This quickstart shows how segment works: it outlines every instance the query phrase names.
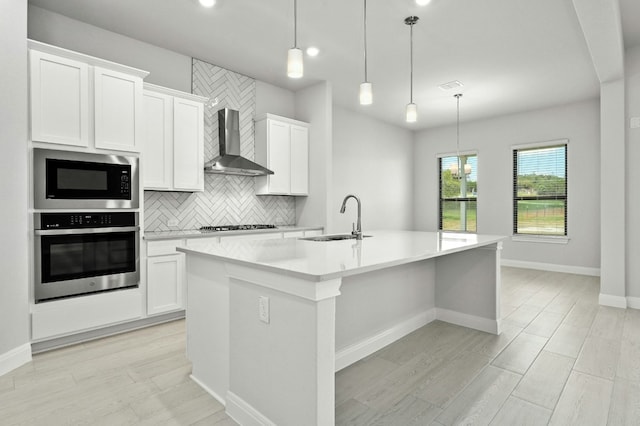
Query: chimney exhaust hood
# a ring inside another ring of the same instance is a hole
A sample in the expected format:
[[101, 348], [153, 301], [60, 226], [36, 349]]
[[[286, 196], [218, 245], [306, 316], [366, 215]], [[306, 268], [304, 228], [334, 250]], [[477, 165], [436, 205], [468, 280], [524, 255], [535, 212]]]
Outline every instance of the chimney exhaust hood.
[[274, 172], [260, 165], [241, 156], [240, 149], [239, 111], [226, 108], [218, 111], [219, 149], [221, 154], [212, 160], [205, 163], [205, 173], [247, 176], [261, 176], [275, 173]]

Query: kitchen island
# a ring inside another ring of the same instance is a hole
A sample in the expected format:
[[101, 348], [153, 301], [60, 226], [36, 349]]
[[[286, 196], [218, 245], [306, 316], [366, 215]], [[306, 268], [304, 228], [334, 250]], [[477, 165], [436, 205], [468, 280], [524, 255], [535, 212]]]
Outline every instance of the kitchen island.
[[177, 249], [187, 254], [187, 354], [192, 363], [192, 378], [226, 406], [227, 413], [242, 425], [334, 425], [334, 376], [337, 371], [436, 319], [496, 334], [500, 333], [499, 297], [501, 236], [436, 232], [372, 231], [362, 240], [317, 241], [297, 239], [233, 241]]

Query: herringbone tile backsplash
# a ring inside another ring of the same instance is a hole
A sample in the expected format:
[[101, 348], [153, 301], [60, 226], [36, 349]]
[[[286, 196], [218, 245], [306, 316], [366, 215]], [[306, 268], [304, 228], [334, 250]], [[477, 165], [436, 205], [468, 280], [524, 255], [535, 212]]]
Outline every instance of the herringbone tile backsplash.
[[[200, 193], [149, 191], [145, 191], [144, 201], [145, 231], [157, 231], [183, 229], [195, 229], [205, 225], [264, 224], [291, 225], [295, 224], [295, 197], [279, 196], [256, 196], [254, 192], [254, 178], [241, 176], [215, 175], [205, 174], [205, 191]], [[194, 94], [208, 97], [212, 100], [205, 108], [205, 162], [219, 155], [219, 147], [217, 111], [225, 107], [240, 110], [241, 154], [250, 159], [254, 159], [254, 138], [255, 80], [250, 78], [193, 58], [192, 89]], [[170, 220], [177, 220], [178, 225], [170, 227], [166, 223]]]

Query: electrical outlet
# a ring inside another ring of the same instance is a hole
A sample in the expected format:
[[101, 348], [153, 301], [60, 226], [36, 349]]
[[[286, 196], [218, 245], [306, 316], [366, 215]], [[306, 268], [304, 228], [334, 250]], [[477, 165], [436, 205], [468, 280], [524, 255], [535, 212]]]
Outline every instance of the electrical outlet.
[[258, 301], [259, 309], [259, 317], [261, 321], [268, 324], [270, 321], [270, 315], [269, 298], [267, 297], [261, 296]]
[[169, 219], [167, 222], [167, 226], [172, 227], [178, 226], [178, 220], [176, 219]]
[[636, 128], [640, 128], [640, 117], [631, 117], [630, 120], [630, 128], [634, 129]]

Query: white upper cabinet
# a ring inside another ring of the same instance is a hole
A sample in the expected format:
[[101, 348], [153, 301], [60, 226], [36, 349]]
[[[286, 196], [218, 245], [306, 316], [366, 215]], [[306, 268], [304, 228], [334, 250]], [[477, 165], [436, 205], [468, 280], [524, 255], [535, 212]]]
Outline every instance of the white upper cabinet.
[[290, 153], [291, 165], [290, 173], [291, 179], [291, 184], [290, 191], [292, 195], [308, 195], [309, 155], [309, 131], [308, 127], [293, 125], [291, 127], [291, 149]]
[[29, 54], [30, 62], [31, 124], [32, 140], [53, 143], [85, 147], [89, 147], [89, 66], [85, 63], [61, 57], [38, 51], [31, 50]]
[[34, 143], [51, 143], [85, 148], [88, 151], [114, 150], [118, 151], [139, 152], [142, 144], [142, 114], [143, 110], [142, 85], [147, 72], [35, 41], [29, 40], [31, 138]]
[[143, 163], [143, 188], [150, 190], [183, 191], [204, 191], [204, 103], [208, 99], [201, 97], [145, 83], [144, 98], [144, 147], [142, 159]]
[[169, 190], [172, 185], [172, 150], [173, 146], [172, 139], [172, 123], [173, 97], [168, 95], [148, 90], [144, 90], [144, 146], [142, 159], [143, 165], [143, 188], [148, 189]]
[[256, 119], [255, 130], [256, 137], [255, 144], [255, 160], [275, 173], [272, 175], [255, 177], [256, 194], [261, 195], [308, 195], [308, 179], [309, 125], [306, 123], [269, 114]]
[[141, 148], [142, 130], [142, 79], [138, 77], [94, 66], [95, 133], [95, 148], [139, 152]]

